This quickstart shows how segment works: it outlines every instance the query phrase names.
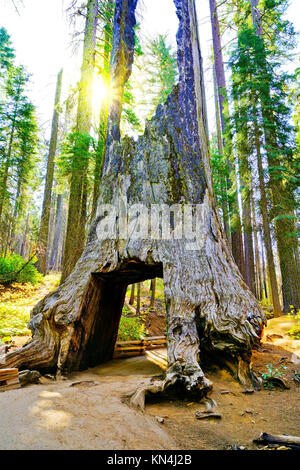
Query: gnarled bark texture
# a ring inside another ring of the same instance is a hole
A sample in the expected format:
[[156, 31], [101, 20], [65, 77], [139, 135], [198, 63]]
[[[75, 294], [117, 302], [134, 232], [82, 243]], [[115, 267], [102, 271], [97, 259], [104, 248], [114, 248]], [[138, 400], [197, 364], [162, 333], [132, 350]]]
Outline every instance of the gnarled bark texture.
[[[118, 76], [115, 100], [110, 109], [108, 142], [103, 170], [97, 214], [90, 231], [86, 247], [73, 272], [59, 288], [40, 302], [32, 312], [30, 324], [35, 339], [29, 346], [6, 356], [6, 365], [30, 368], [56, 368], [60, 371], [85, 368], [109, 360], [112, 356], [127, 285], [163, 276], [167, 309], [168, 369], [164, 380], [137, 391], [132, 398], [133, 403], [143, 407], [145, 394], [170, 391], [189, 393], [200, 397], [212, 389], [202, 370], [201, 362], [204, 357], [228, 367], [240, 382], [248, 388], [258, 384], [250, 368], [251, 350], [259, 343], [264, 317], [257, 301], [244, 282], [234, 262], [219, 221], [212, 191], [203, 89], [203, 79], [194, 0], [174, 0], [179, 20], [178, 45], [179, 84], [169, 97], [165, 105], [160, 105], [154, 117], [147, 123], [145, 133], [135, 141], [130, 138], [119, 139], [120, 98], [124, 84], [130, 73], [133, 55], [136, 0], [117, 0], [112, 61], [113, 80]], [[138, 203], [150, 208], [151, 204], [174, 204], [187, 203], [200, 206], [197, 249], [190, 250], [185, 239], [164, 240], [147, 237], [140, 239], [134, 236], [134, 223], [139, 224], [139, 218], [132, 216], [128, 236], [114, 239], [101, 239], [100, 225], [103, 220], [102, 204], [109, 204], [122, 208]]]

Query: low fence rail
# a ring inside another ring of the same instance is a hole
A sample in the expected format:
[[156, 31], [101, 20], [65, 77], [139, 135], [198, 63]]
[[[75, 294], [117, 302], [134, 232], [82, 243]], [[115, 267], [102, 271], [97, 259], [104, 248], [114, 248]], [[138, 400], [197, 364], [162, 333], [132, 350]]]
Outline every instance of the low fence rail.
[[144, 355], [147, 351], [166, 347], [166, 337], [162, 336], [158, 336], [154, 337], [148, 337], [141, 340], [129, 341], [117, 341], [114, 352], [114, 359], [117, 359], [130, 357]]

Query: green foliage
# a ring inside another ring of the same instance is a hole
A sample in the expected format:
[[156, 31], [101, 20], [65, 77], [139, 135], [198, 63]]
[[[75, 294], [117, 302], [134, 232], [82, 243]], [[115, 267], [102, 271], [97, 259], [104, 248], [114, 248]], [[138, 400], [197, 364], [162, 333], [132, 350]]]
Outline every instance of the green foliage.
[[119, 327], [118, 338], [119, 341], [137, 340], [141, 339], [144, 333], [144, 325], [141, 317], [129, 317], [122, 315]]
[[[14, 244], [19, 234], [23, 235], [28, 214], [35, 210], [35, 204], [33, 194], [41, 180], [36, 176], [39, 162], [38, 151], [39, 144], [38, 139], [38, 129], [35, 108], [28, 98], [27, 91], [30, 77], [23, 66], [16, 66], [14, 62], [14, 51], [11, 45], [9, 36], [3, 27], [0, 32], [0, 156], [0, 252], [4, 254], [15, 249]], [[26, 230], [31, 234], [31, 218], [29, 217], [29, 225]]]
[[36, 284], [42, 280], [42, 276], [35, 267], [33, 261], [27, 264], [25, 260], [20, 256], [16, 254], [12, 254], [4, 258], [0, 258], [0, 283], [12, 282], [27, 283]]
[[166, 35], [160, 35], [151, 41], [150, 42], [148, 48], [149, 57], [150, 57], [148, 69], [149, 71], [149, 76], [148, 80], [150, 85], [156, 90], [157, 96], [153, 98], [153, 104], [155, 107], [159, 104], [163, 104], [172, 90], [176, 80], [178, 72], [177, 69], [177, 61], [176, 54], [172, 51], [171, 47], [167, 45], [167, 39]]
[[294, 310], [295, 312], [294, 314], [290, 313], [288, 314], [288, 318], [292, 319], [296, 321], [296, 325], [291, 328], [287, 333], [294, 339], [300, 340], [300, 310], [296, 311], [295, 310], [293, 306], [291, 306], [291, 310]]
[[30, 308], [25, 307], [22, 305], [16, 305], [15, 302], [8, 302], [4, 303], [0, 303], [0, 342], [6, 343], [10, 342], [12, 336], [26, 336], [30, 335], [30, 331], [27, 326], [30, 318]]
[[60, 276], [57, 274], [51, 274], [44, 277], [42, 284], [33, 285], [28, 283], [26, 284], [15, 283], [9, 287], [0, 285], [0, 343], [6, 343], [11, 341], [13, 336], [30, 336], [31, 333], [27, 326], [30, 318], [30, 313], [32, 309], [44, 294], [45, 290], [50, 291], [56, 288], [59, 284]]
[[[272, 182], [280, 181], [285, 190], [282, 194], [281, 204], [272, 208], [271, 219], [291, 217], [291, 213], [295, 208], [294, 199], [292, 195], [299, 182], [299, 165], [295, 152], [295, 129], [291, 121], [292, 112], [288, 97], [287, 87], [293, 77], [283, 72], [279, 55], [279, 44], [283, 47], [279, 36], [274, 42], [272, 47], [267, 48], [263, 39], [255, 34], [253, 28], [243, 26], [239, 32], [237, 41], [232, 51], [229, 63], [232, 71], [232, 88], [231, 95], [235, 105], [235, 110], [231, 122], [231, 130], [236, 136], [236, 146], [247, 155], [249, 164], [255, 166], [251, 157], [256, 155], [256, 147], [257, 139], [268, 169], [264, 175], [264, 179], [272, 178]], [[241, 171], [245, 173], [245, 168], [241, 167]], [[243, 158], [240, 164], [243, 165]]]
[[[139, 31], [137, 30], [135, 61], [133, 65], [133, 72], [125, 90], [125, 99], [130, 96], [129, 106], [125, 104], [123, 111], [123, 120], [127, 119], [123, 133], [134, 130], [134, 133], [143, 131], [145, 120], [152, 117], [158, 105], [166, 101], [175, 84], [178, 74], [176, 54], [168, 44], [167, 35], [160, 35], [151, 40], [139, 39]], [[132, 115], [127, 113], [128, 108], [134, 111], [134, 120], [131, 119]]]
[[63, 142], [61, 146], [61, 152], [57, 160], [57, 164], [59, 172], [60, 177], [65, 178], [69, 178], [73, 172], [79, 173], [85, 170], [88, 166], [91, 159], [91, 143], [95, 143], [93, 139], [90, 135], [77, 132], [75, 129], [68, 134], [66, 138]]
[[11, 44], [10, 36], [8, 34], [5, 28], [1, 27], [0, 30], [0, 77], [3, 72], [8, 70], [11, 66], [15, 56], [14, 50]]
[[266, 365], [267, 372], [263, 373], [262, 377], [264, 381], [264, 387], [271, 390], [275, 387], [271, 384], [273, 383], [268, 382], [268, 379], [275, 378], [280, 378], [284, 376], [284, 372], [287, 368], [286, 366], [282, 365], [277, 368], [271, 364], [267, 364], [269, 365]]

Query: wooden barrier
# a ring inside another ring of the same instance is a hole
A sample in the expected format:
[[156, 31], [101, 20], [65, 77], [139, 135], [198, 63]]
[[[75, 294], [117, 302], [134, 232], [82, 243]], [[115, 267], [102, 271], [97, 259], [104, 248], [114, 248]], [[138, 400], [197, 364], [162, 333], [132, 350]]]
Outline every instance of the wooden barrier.
[[166, 338], [163, 336], [158, 336], [156, 337], [148, 337], [141, 340], [127, 341], [118, 341], [116, 344], [113, 358], [116, 359], [144, 355], [147, 350], [151, 350], [166, 347]]
[[19, 380], [18, 369], [14, 368], [10, 369], [0, 369], [0, 392], [7, 391], [5, 390], [17, 389], [21, 387]]

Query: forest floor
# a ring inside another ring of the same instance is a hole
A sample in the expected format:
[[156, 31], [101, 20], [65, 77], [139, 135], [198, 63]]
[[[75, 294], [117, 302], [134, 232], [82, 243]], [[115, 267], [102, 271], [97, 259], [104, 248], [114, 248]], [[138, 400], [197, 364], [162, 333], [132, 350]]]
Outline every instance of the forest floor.
[[[166, 349], [155, 351], [154, 365], [151, 355], [115, 360], [87, 371], [74, 373], [61, 380], [42, 379], [40, 384], [0, 393], [0, 449], [137, 449], [233, 449], [240, 446], [250, 449], [259, 448], [252, 441], [262, 433], [300, 435], [300, 384], [293, 380], [295, 370], [300, 374], [300, 340], [292, 340], [287, 333], [294, 321], [286, 317], [269, 320], [264, 335], [261, 349], [253, 354], [253, 369], [262, 374], [284, 367], [282, 377], [290, 388], [283, 391], [266, 389], [250, 394], [244, 394], [242, 388], [228, 373], [217, 368], [206, 371], [206, 375], [213, 383], [212, 397], [217, 403], [217, 411], [223, 418], [217, 421], [206, 420], [200, 421], [195, 418], [196, 411], [205, 409], [203, 404], [180, 401], [170, 401], [148, 404], [144, 413], [132, 409], [122, 402], [122, 396], [134, 390], [153, 376], [161, 374], [161, 369], [157, 364], [157, 357], [166, 358]], [[147, 312], [148, 329], [151, 334], [164, 332], [165, 324], [160, 304], [156, 318], [154, 312]], [[144, 298], [145, 310], [147, 302]], [[159, 418], [164, 418], [163, 424]]]

